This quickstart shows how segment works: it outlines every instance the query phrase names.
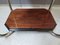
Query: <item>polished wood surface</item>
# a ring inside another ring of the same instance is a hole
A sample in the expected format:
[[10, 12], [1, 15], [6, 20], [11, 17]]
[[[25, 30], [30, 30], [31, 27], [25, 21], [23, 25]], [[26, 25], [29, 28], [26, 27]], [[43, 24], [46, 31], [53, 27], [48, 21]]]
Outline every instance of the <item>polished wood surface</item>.
[[45, 9], [16, 9], [12, 11], [11, 12], [6, 22], [6, 24], [10, 30], [11, 29], [22, 28], [33, 28], [46, 29], [53, 29], [56, 25], [56, 24], [50, 11]]

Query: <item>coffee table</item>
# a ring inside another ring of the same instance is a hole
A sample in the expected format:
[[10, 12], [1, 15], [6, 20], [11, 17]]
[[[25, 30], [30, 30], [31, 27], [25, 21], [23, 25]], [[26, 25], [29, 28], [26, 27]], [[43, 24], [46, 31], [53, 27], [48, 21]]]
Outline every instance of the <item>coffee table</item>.
[[51, 31], [55, 28], [56, 24], [56, 23], [50, 11], [46, 9], [16, 9], [12, 11], [11, 12], [5, 24], [8, 29], [8, 30], [13, 31], [19, 31], [17, 30], [24, 31]]
[[18, 31], [37, 31], [41, 32], [39, 31], [47, 32], [51, 31], [51, 35], [52, 34], [56, 36], [60, 36], [60, 35], [57, 34], [53, 32], [54, 27], [55, 29], [56, 23], [50, 11], [50, 10], [52, 6], [54, 1], [52, 0], [50, 5], [49, 8], [50, 9], [40, 8], [36, 8], [24, 9], [26, 8], [22, 9], [17, 9], [13, 10], [11, 4], [10, 5], [10, 0], [8, 0], [11, 11], [7, 20], [5, 24], [5, 25], [9, 31], [9, 32], [5, 34], [1, 34], [1, 36], [6, 36], [6, 37], [10, 36], [13, 32]]

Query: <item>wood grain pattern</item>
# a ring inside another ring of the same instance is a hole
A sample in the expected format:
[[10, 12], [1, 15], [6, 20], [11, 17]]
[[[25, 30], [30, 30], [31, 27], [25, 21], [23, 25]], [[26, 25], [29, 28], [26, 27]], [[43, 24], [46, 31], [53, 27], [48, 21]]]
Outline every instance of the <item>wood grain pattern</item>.
[[11, 29], [18, 28], [33, 28], [46, 29], [53, 29], [56, 25], [56, 24], [50, 11], [45, 9], [16, 9], [12, 11], [9, 16], [6, 22], [6, 24], [10, 29], [13, 28]]

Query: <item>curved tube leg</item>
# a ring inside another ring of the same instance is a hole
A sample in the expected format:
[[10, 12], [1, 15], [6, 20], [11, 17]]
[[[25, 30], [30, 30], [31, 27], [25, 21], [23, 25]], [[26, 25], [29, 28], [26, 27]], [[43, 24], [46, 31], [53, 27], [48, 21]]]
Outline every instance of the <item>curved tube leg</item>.
[[10, 31], [4, 36], [7, 37], [8, 37], [16, 31]]
[[0, 37], [5, 37], [3, 36], [8, 37], [16, 31], [10, 31], [4, 34], [0, 34]]
[[56, 37], [59, 38], [60, 38], [60, 34], [57, 34], [52, 31], [50, 31], [50, 33], [51, 35]]
[[8, 34], [6, 33], [4, 34], [0, 34], [0, 37], [2, 37]]

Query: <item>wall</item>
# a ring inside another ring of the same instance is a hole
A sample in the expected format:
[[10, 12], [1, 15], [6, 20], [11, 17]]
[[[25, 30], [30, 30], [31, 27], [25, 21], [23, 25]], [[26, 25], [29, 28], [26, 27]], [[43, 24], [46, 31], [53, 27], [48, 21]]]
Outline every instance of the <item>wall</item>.
[[[11, 0], [11, 3], [16, 4], [21, 4], [19, 3], [26, 4], [43, 4], [41, 3], [45, 4], [48, 4], [52, 1], [50, 0]], [[0, 0], [0, 4], [7, 4], [8, 2], [8, 0]], [[60, 5], [60, 0], [56, 0], [55, 3], [56, 4]]]

